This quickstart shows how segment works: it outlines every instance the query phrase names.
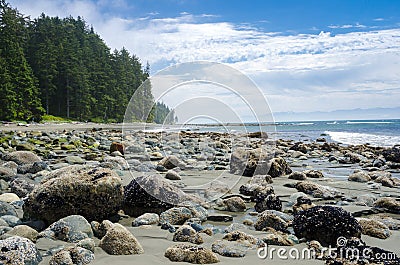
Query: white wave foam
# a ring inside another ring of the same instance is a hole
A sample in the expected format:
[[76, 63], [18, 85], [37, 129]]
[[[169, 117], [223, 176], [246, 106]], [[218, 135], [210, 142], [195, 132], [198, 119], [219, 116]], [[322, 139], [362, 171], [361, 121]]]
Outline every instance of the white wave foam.
[[368, 143], [373, 146], [392, 146], [396, 144], [400, 144], [400, 136], [377, 135], [372, 134], [358, 133], [342, 132], [338, 132], [326, 131], [325, 133], [329, 135], [333, 141], [339, 142], [344, 144], [355, 145], [359, 145]]

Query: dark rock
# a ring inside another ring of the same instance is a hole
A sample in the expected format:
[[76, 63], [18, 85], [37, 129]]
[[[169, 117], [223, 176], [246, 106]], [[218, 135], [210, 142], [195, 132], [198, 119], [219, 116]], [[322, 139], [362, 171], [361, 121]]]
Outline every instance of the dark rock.
[[282, 219], [283, 216], [274, 211], [266, 210], [260, 214], [254, 226], [257, 231], [262, 231], [267, 230], [270, 228], [272, 228], [278, 231], [287, 232], [289, 222], [283, 218]]
[[204, 202], [193, 196], [187, 194], [178, 188], [174, 186], [167, 180], [158, 175], [151, 175], [149, 176], [141, 176], [134, 179], [125, 187], [124, 194], [124, 200], [123, 209], [125, 213], [131, 216], [138, 216], [147, 212], [154, 212], [159, 214], [170, 208], [174, 207], [174, 205], [181, 205], [187, 201], [192, 201], [203, 204]]
[[279, 197], [274, 194], [270, 194], [266, 193], [268, 194], [260, 194], [255, 198], [256, 202], [256, 203], [254, 207], [257, 212], [263, 212], [266, 210], [275, 210], [280, 211], [282, 208], [282, 204], [279, 198]]
[[29, 173], [34, 174], [48, 168], [47, 163], [43, 162], [35, 162], [32, 164], [26, 164], [18, 166], [17, 171], [17, 173], [21, 174], [25, 174]]
[[336, 244], [338, 237], [346, 237], [344, 238], [356, 237], [360, 238], [361, 234], [361, 227], [357, 220], [348, 212], [339, 207], [327, 206], [318, 206], [302, 211], [295, 215], [293, 225], [294, 231], [297, 237], [301, 238], [305, 238], [308, 240], [318, 240], [322, 245], [327, 246], [327, 245], [336, 246]]
[[233, 220], [233, 216], [225, 214], [210, 214], [207, 219], [207, 220], [217, 222], [229, 222]]
[[267, 139], [268, 137], [267, 133], [265, 132], [260, 131], [256, 132], [251, 132], [247, 134], [247, 137], [252, 138], [262, 138]]
[[39, 264], [42, 260], [40, 253], [34, 243], [28, 239], [17, 236], [13, 236], [3, 240], [0, 240], [0, 260], [2, 264], [20, 264], [35, 265]]
[[17, 195], [18, 196], [22, 198], [26, 196], [33, 191], [37, 184], [39, 183], [37, 183], [33, 180], [27, 177], [23, 176], [22, 176], [14, 179], [10, 184], [11, 191]]
[[390, 148], [388, 149], [383, 151], [382, 154], [387, 161], [391, 161], [396, 163], [400, 163], [400, 147], [398, 146], [394, 146], [396, 147]]
[[292, 171], [286, 161], [281, 157], [277, 157], [272, 159], [269, 171], [268, 172], [268, 176], [269, 174], [272, 178], [279, 177], [285, 175], [290, 174]]
[[195, 246], [185, 243], [187, 244], [181, 244], [172, 246], [167, 249], [164, 255], [166, 257], [173, 262], [186, 262], [196, 264], [208, 264], [220, 262], [218, 258], [212, 251], [201, 246]]
[[17, 173], [13, 170], [12, 169], [1, 166], [0, 167], [0, 179], [2, 179], [6, 181], [10, 181], [16, 174]]
[[116, 214], [120, 209], [123, 198], [123, 191], [121, 179], [116, 173], [108, 169], [100, 168], [94, 168], [86, 166], [71, 166], [54, 171], [48, 175], [48, 179], [34, 189], [28, 196], [28, 198], [23, 206], [25, 217], [35, 217], [50, 223], [58, 220], [59, 218], [71, 215], [83, 215], [88, 221], [106, 219]]
[[123, 144], [122, 143], [114, 142], [113, 142], [110, 147], [110, 153], [112, 153], [116, 151], [120, 152], [123, 156], [124, 152], [124, 148], [125, 149]]
[[266, 175], [270, 167], [270, 161], [272, 157], [272, 152], [270, 155], [267, 151], [260, 148], [252, 149], [237, 148], [231, 153], [230, 166], [230, 173], [238, 175], [248, 176], [250, 177], [254, 175]]

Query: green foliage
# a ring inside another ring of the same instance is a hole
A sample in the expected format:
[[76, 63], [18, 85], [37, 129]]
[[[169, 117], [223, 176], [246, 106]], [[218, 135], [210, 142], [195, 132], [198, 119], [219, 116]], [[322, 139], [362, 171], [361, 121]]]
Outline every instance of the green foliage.
[[71, 122], [71, 120], [56, 116], [51, 115], [47, 115], [47, 114], [42, 116], [42, 121], [45, 122]]
[[[111, 52], [110, 49], [93, 29], [88, 27], [85, 21], [80, 17], [75, 18], [71, 17], [64, 18], [50, 17], [44, 14], [32, 21], [28, 20], [15, 9], [11, 8], [4, 0], [0, 0], [1, 15], [0, 20], [0, 90], [1, 96], [0, 101], [0, 120], [32, 120], [39, 121], [42, 117], [46, 121], [66, 121], [62, 118], [85, 121], [112, 122], [123, 122], [126, 108], [131, 98], [135, 94], [132, 111], [132, 120], [154, 122], [157, 106], [149, 114], [144, 111], [154, 105], [150, 82], [145, 82], [149, 76], [150, 68], [148, 64], [143, 68], [139, 58], [131, 54], [124, 48]], [[164, 105], [162, 110], [158, 111], [159, 120], [163, 120], [162, 115], [171, 111]]]

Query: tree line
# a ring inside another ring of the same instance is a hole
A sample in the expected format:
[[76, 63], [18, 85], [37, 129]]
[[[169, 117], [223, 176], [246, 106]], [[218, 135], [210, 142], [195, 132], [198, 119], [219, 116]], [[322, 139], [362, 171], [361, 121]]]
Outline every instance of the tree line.
[[[50, 17], [44, 14], [33, 20], [23, 15], [4, 0], [0, 0], [0, 120], [13, 120], [40, 121], [43, 115], [47, 114], [82, 121], [108, 121], [119, 122], [123, 121], [126, 108], [132, 96], [149, 76], [150, 67], [148, 62], [144, 67], [137, 56], [131, 55], [127, 49], [116, 50], [112, 51], [95, 31], [80, 17], [75, 18], [71, 17], [64, 18]], [[134, 114], [131, 121], [164, 122], [166, 118], [170, 122], [175, 120], [173, 111], [164, 104], [154, 102], [150, 85], [141, 86], [140, 94], [135, 97], [131, 110]], [[149, 115], [144, 115], [143, 111], [144, 107], [153, 106], [152, 110]], [[171, 112], [173, 117], [168, 117]]]

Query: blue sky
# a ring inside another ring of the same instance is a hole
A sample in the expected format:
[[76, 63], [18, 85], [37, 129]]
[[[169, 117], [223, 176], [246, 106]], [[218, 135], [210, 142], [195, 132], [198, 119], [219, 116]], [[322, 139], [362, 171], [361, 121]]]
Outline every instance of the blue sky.
[[124, 47], [140, 57], [143, 62], [150, 61], [153, 73], [173, 64], [202, 60], [224, 63], [245, 73], [258, 85], [274, 112], [299, 112], [330, 111], [341, 109], [390, 107], [400, 107], [400, 1], [376, 0], [309, 1], [291, 0], [282, 1], [172, 0], [138, 0], [134, 1], [122, 0], [53, 0], [15, 0], [10, 2], [23, 13], [36, 17], [42, 12], [52, 16], [83, 16], [89, 22], [112, 49]]

